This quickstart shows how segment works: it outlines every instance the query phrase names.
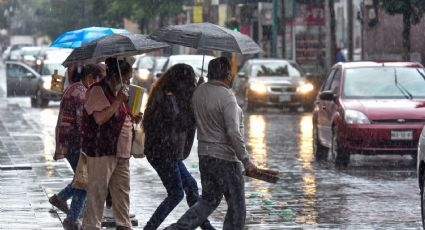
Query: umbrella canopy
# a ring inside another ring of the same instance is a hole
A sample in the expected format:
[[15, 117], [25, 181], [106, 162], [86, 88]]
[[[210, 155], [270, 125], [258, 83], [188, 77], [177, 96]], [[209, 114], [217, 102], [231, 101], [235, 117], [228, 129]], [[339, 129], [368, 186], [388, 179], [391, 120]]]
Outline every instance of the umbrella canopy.
[[246, 54], [253, 54], [262, 52], [262, 49], [248, 36], [211, 23], [193, 23], [195, 24], [175, 25], [164, 27], [150, 35], [149, 37], [155, 40], [184, 46], [204, 50], [217, 50], [226, 52]]
[[81, 47], [74, 49], [71, 53], [63, 63], [64, 67], [70, 64], [80, 64], [95, 63], [103, 61], [109, 57], [127, 57], [149, 52], [160, 49], [168, 47], [169, 45], [165, 43], [156, 41], [150, 39], [145, 35], [128, 33], [126, 34], [112, 34], [98, 39], [86, 44]]
[[66, 32], [62, 34], [50, 45], [51, 47], [74, 48], [81, 47], [81, 46], [94, 40], [114, 33], [119, 34], [125, 34], [130, 32], [124, 29], [119, 29], [103, 27], [89, 27], [77, 30]]

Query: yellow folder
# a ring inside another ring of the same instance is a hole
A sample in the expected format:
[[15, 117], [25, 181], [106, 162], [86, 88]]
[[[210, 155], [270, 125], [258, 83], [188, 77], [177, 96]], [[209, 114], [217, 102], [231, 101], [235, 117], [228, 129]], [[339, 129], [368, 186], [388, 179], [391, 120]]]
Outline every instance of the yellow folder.
[[142, 87], [135, 85], [130, 85], [129, 90], [129, 97], [128, 104], [130, 108], [133, 115], [137, 115], [138, 113], [142, 112], [144, 100], [144, 94], [146, 93], [146, 89]]

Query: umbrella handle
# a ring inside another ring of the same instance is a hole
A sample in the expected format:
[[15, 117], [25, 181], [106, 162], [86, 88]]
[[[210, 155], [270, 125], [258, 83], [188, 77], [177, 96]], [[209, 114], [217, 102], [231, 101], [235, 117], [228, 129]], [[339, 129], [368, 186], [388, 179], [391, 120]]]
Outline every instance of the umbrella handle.
[[118, 58], [116, 58], [117, 62], [118, 72], [119, 73], [120, 81], [121, 85], [123, 85], [122, 75], [121, 72]]
[[201, 75], [201, 79], [203, 76], [203, 71], [204, 63], [205, 53], [203, 56], [202, 62]]

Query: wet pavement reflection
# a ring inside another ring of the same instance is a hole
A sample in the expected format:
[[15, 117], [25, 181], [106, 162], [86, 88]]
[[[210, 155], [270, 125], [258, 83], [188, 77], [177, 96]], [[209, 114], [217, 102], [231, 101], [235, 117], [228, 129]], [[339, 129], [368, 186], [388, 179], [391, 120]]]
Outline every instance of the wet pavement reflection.
[[[312, 118], [310, 113], [289, 113], [278, 110], [264, 110], [245, 114], [245, 134], [248, 150], [258, 166], [280, 170], [280, 179], [276, 185], [246, 177], [247, 229], [315, 229], [319, 228], [330, 229], [421, 229], [419, 192], [414, 166], [409, 156], [365, 156], [353, 155], [351, 165], [345, 170], [336, 169], [330, 161], [315, 162], [312, 146]], [[59, 191], [65, 184], [70, 182], [72, 175], [70, 168], [64, 160], [53, 161], [54, 141], [54, 132], [59, 106], [53, 103], [44, 109], [30, 108], [29, 100], [12, 98], [9, 103], [19, 103], [21, 108], [9, 108], [2, 116], [0, 126], [4, 126], [10, 133], [0, 133], [1, 139], [0, 144], [8, 148], [11, 161], [22, 160], [32, 165], [35, 178], [22, 172], [17, 174], [4, 173], [0, 174], [0, 181], [11, 180], [17, 177], [27, 177], [31, 184], [39, 183], [41, 187], [35, 186], [29, 190], [34, 191], [33, 201], [40, 204], [39, 215], [50, 221], [54, 221], [54, 215], [48, 212], [49, 206], [43, 192], [49, 195]], [[142, 229], [150, 216], [167, 194], [156, 173], [145, 159], [132, 159], [130, 163], [131, 175], [131, 212], [136, 214], [140, 225], [134, 229]], [[190, 157], [184, 163], [200, 184], [198, 161], [196, 152], [197, 146], [195, 141]], [[227, 207], [223, 201], [218, 209], [211, 215], [212, 224], [220, 230]], [[165, 221], [161, 228], [177, 220], [187, 209], [187, 203], [181, 202]], [[29, 208], [11, 197], [4, 196], [8, 204], [16, 202], [12, 207], [15, 212], [25, 212]], [[60, 217], [65, 218], [61, 212]]]

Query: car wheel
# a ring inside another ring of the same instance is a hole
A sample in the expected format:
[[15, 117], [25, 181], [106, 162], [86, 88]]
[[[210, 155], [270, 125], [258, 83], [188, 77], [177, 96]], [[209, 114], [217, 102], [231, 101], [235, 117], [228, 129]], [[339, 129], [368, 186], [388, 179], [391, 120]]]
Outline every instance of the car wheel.
[[350, 159], [350, 153], [342, 148], [339, 144], [338, 136], [338, 132], [337, 127], [334, 127], [332, 133], [332, 143], [331, 150], [333, 161], [334, 159], [335, 166], [340, 167], [347, 167], [349, 163]]
[[37, 90], [35, 98], [33, 98], [31, 99], [31, 103], [33, 107], [41, 107], [43, 108], [48, 106], [49, 101], [48, 99], [44, 99], [42, 98], [42, 94], [40, 90]]
[[421, 178], [421, 185], [420, 189], [421, 201], [421, 214], [423, 227], [425, 230], [425, 175], [422, 175]]
[[317, 127], [315, 125], [313, 128], [313, 153], [314, 155], [316, 160], [323, 160], [327, 158], [328, 151], [329, 149], [322, 145], [320, 142], [318, 135]]

